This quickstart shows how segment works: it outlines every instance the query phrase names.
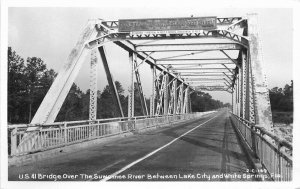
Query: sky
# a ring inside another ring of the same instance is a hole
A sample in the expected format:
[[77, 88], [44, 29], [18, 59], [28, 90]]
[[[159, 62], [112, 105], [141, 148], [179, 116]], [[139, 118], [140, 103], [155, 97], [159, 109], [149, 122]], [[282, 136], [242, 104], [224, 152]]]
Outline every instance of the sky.
[[[202, 9], [198, 7], [190, 8], [151, 8], [143, 9], [119, 7], [109, 8], [54, 8], [10, 7], [8, 10], [8, 45], [12, 47], [18, 54], [24, 58], [36, 56], [43, 59], [48, 68], [52, 68], [57, 72], [62, 67], [75, 44], [83, 28], [89, 19], [100, 18], [106, 20], [112, 20], [136, 18], [186, 17], [216, 16], [220, 17], [235, 16], [244, 16], [248, 13], [254, 12], [258, 13], [262, 44], [263, 46], [264, 68], [266, 74], [269, 88], [277, 87], [283, 87], [293, 79], [292, 68], [293, 26], [293, 16], [292, 9], [265, 8], [261, 9]], [[111, 71], [115, 80], [120, 81], [126, 91], [129, 87], [130, 75], [130, 69], [128, 56], [128, 52], [113, 44], [109, 44], [105, 46], [108, 60]], [[84, 91], [88, 90], [89, 76], [89, 56], [74, 82]], [[151, 73], [149, 65], [141, 65], [140, 72], [144, 92], [147, 98], [150, 96], [151, 86]], [[101, 91], [107, 83], [105, 72], [101, 64], [100, 65], [98, 74], [98, 86]], [[226, 102], [231, 102], [231, 95], [226, 92], [209, 92], [214, 98]]]

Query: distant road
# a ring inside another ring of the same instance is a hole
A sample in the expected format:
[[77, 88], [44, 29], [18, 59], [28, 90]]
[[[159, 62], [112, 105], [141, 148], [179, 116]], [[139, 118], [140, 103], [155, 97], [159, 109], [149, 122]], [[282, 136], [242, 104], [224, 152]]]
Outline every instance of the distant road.
[[[196, 120], [178, 124], [172, 127], [166, 127], [120, 139], [109, 144], [90, 147], [81, 151], [67, 154], [57, 157], [22, 166], [9, 167], [9, 180], [52, 180], [56, 177], [57, 180], [70, 180], [123, 181], [125, 180], [136, 181], [214, 181], [218, 180], [223, 181], [248, 180], [254, 180], [245, 178], [247, 171], [252, 168], [240, 144], [236, 134], [232, 126], [227, 109], [222, 109], [221, 111]], [[112, 177], [104, 177], [108, 175]]]

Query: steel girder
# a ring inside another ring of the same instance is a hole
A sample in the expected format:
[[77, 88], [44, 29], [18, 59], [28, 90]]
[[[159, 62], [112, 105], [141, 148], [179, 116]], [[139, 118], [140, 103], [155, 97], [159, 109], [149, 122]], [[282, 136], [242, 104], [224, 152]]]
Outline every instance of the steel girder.
[[184, 86], [182, 83], [179, 87], [179, 93], [178, 97], [177, 108], [176, 113], [179, 114], [183, 113], [184, 99], [184, 90], [185, 92], [184, 87]]
[[187, 87], [184, 92], [184, 100], [182, 109], [182, 113], [189, 113], [190, 107], [190, 103], [189, 105], [190, 101], [190, 94], [189, 87]]
[[97, 52], [96, 50], [92, 50], [91, 53], [90, 74], [90, 94], [89, 111], [89, 120], [96, 120], [97, 118], [97, 77], [98, 69], [97, 71], [98, 65], [97, 56]]
[[241, 68], [242, 72], [241, 71], [242, 77], [242, 81], [241, 86], [242, 86], [241, 107], [241, 117], [244, 119], [249, 120], [248, 111], [249, 113], [249, 71], [248, 67], [249, 65], [247, 60], [246, 53], [245, 51], [241, 51], [241, 58], [242, 64]]
[[189, 44], [156, 44], [138, 45], [136, 46], [136, 50], [139, 52], [159, 52], [178, 51], [203, 51], [222, 50], [238, 50], [242, 48], [241, 45], [240, 45], [236, 43], [191, 43]]
[[168, 114], [169, 97], [169, 75], [167, 74], [165, 74], [165, 78], [164, 83], [165, 81], [163, 91], [164, 98], [163, 96], [164, 99], [163, 104], [164, 109], [163, 107], [163, 114], [166, 115]]
[[169, 115], [174, 114], [176, 114], [176, 110], [177, 96], [177, 81], [175, 78], [172, 83], [172, 85], [170, 97], [168, 109], [168, 113]]
[[136, 57], [133, 52], [129, 52], [129, 61], [131, 70], [130, 73], [130, 86], [128, 100], [128, 117], [134, 117], [134, 95], [135, 97], [134, 92], [134, 76], [135, 68], [134, 64]]
[[154, 116], [155, 112], [154, 113], [155, 109], [155, 99], [156, 89], [155, 85], [156, 79], [156, 71], [154, 66], [151, 66], [152, 76], [151, 94], [150, 99], [150, 116]]
[[164, 88], [167, 88], [166, 79], [167, 81], [167, 74], [166, 74], [162, 76], [164, 77], [163, 78], [160, 85], [159, 93], [158, 97], [159, 97], [156, 108], [156, 112], [155, 115], [161, 115], [162, 105], [163, 107], [163, 101], [164, 93], [166, 89]]

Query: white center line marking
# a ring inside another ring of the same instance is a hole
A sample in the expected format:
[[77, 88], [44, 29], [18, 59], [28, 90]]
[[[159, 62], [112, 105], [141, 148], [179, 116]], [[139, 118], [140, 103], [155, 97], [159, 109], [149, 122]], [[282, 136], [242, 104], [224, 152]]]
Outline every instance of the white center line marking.
[[99, 181], [103, 182], [107, 181], [121, 173], [130, 168], [136, 164], [153, 155], [163, 149], [170, 145], [179, 139], [184, 136], [201, 126], [205, 124], [211, 120], [218, 116], [218, 113], [217, 115], [208, 120], [201, 124], [188, 131], [176, 138], [171, 141], [163, 146], [142, 157], [139, 159], [129, 164], [118, 171], [106, 177]]

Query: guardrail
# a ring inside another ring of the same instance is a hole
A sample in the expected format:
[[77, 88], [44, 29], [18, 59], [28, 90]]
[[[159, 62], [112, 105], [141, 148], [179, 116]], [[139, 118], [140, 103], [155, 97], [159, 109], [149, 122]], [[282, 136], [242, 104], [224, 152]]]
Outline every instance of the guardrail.
[[[201, 112], [195, 113], [160, 116], [143, 116], [128, 118], [129, 117], [124, 118], [100, 119], [92, 121], [81, 121], [59, 122], [48, 124], [38, 125], [36, 124], [8, 125], [8, 142], [9, 146], [8, 151], [9, 156], [18, 156], [36, 152], [43, 151], [68, 145], [114, 135], [141, 130], [152, 127], [161, 126], [167, 124], [169, 124], [183, 120], [194, 119], [213, 112], [215, 111], [211, 111], [209, 112]], [[30, 135], [29, 139], [26, 143], [26, 145], [20, 145], [25, 135]], [[30, 127], [37, 127], [37, 129], [30, 131], [26, 131]]]
[[292, 152], [293, 148], [291, 144], [285, 140], [280, 139], [272, 133], [269, 132], [263, 128], [256, 126], [252, 123], [236, 115], [232, 114], [231, 118], [235, 126], [238, 130], [253, 154], [259, 159], [261, 163], [267, 170], [272, 180], [279, 181], [292, 181], [292, 168], [293, 164], [292, 157]]

